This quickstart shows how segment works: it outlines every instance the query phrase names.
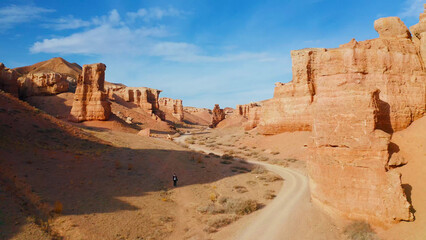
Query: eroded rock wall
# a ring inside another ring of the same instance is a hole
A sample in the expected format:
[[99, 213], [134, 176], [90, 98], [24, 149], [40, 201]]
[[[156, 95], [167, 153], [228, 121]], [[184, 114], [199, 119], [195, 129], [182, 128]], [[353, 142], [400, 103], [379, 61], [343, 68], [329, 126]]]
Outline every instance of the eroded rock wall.
[[50, 72], [48, 73], [40, 73], [28, 74], [22, 77], [18, 78], [19, 90], [19, 96], [23, 98], [31, 96], [44, 95], [53, 95], [69, 91], [69, 83], [66, 76], [58, 73]]
[[17, 84], [18, 73], [14, 70], [5, 67], [4, 63], [0, 63], [0, 89], [11, 94], [16, 97], [18, 97], [18, 82]]
[[366, 220], [373, 223], [379, 223], [413, 219], [410, 208], [401, 186], [400, 174], [394, 169], [389, 167], [389, 140], [392, 133], [406, 128], [413, 121], [423, 116], [425, 112], [425, 91], [426, 77], [422, 57], [416, 45], [411, 39], [407, 29], [399, 19], [378, 19], [374, 25], [380, 36], [376, 39], [359, 42], [354, 40], [335, 49], [305, 49], [300, 51], [304, 52], [315, 51], [311, 64], [317, 67], [311, 80], [316, 91], [311, 105], [313, 138], [312, 159], [308, 164], [312, 199], [333, 212], [337, 212], [350, 218]]
[[184, 117], [184, 112], [183, 107], [182, 100], [178, 99], [164, 98], [160, 98], [159, 101], [158, 100], [160, 110], [166, 112], [171, 113], [174, 117], [180, 121], [183, 121]]
[[97, 64], [84, 65], [83, 67], [82, 76], [78, 80], [73, 104], [70, 115], [70, 121], [78, 122], [92, 120], [106, 120], [110, 117], [111, 109], [110, 104], [107, 99], [107, 95], [104, 89], [105, 75], [106, 66], [102, 63], [95, 63]]
[[318, 53], [315, 49], [306, 49], [297, 51], [291, 51], [293, 79], [290, 83], [277, 83], [274, 92], [274, 97], [264, 102], [262, 106], [261, 116], [258, 128], [259, 132], [266, 135], [297, 131], [310, 131], [312, 128], [312, 112], [310, 108], [315, 94], [315, 86], [314, 81], [318, 72], [319, 62], [315, 61]]
[[260, 119], [260, 116], [262, 108], [262, 103], [249, 103], [251, 104], [237, 105], [236, 108], [236, 114], [238, 114], [243, 117], [247, 119], [247, 122], [243, 123], [243, 126], [245, 130], [250, 130], [257, 127], [259, 123]]

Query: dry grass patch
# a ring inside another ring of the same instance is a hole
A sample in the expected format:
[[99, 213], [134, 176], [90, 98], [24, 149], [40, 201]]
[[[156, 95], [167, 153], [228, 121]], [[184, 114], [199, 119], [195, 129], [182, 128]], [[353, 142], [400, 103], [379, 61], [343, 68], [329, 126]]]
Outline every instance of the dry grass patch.
[[240, 215], [245, 215], [255, 211], [259, 209], [261, 205], [254, 200], [249, 199], [247, 200], [239, 199], [227, 198], [223, 198], [221, 202], [223, 206], [226, 213], [234, 213]]
[[364, 221], [355, 221], [345, 227], [344, 229], [344, 233], [349, 239], [354, 240], [377, 240], [379, 239], [368, 223]]
[[267, 173], [267, 171], [264, 167], [260, 166], [256, 166], [256, 167], [252, 169], [251, 173], [254, 174], [263, 174]]
[[238, 193], [243, 193], [248, 192], [247, 188], [243, 186], [237, 185], [232, 187], [234, 188], [233, 189]]
[[207, 222], [208, 227], [211, 228], [218, 229], [228, 225], [233, 222], [239, 219], [239, 216], [235, 215], [230, 215], [228, 216], [220, 216], [213, 218], [209, 219]]

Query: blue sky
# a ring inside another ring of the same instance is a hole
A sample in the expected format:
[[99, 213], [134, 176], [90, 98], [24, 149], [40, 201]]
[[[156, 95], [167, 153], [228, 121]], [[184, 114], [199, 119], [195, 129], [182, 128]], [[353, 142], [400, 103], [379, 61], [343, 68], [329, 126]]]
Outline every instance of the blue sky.
[[399, 16], [408, 27], [418, 22], [419, 13], [423, 11], [424, 0], [325, 1], [319, 0], [244, 0], [185, 0], [165, 1], [159, 0], [85, 1], [47, 0], [41, 1], [13, 0], [0, 0], [0, 62], [11, 68], [28, 65], [59, 56], [81, 65], [100, 62], [107, 64], [106, 81], [123, 83], [129, 86], [144, 86], [163, 90], [160, 96], [183, 99], [183, 105], [212, 108], [216, 102], [225, 107], [272, 98], [275, 82], [287, 82], [292, 79], [290, 51], [308, 47], [321, 47], [332, 48], [348, 42], [353, 38], [359, 41], [378, 37], [373, 25], [375, 19], [388, 16]]

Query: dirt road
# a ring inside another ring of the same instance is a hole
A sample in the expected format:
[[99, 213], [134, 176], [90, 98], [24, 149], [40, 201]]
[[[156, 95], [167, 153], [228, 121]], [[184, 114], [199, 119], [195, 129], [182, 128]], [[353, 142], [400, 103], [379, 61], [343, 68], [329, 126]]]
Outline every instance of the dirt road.
[[[295, 239], [294, 237], [301, 234], [297, 233], [298, 229], [298, 221], [306, 217], [304, 213], [311, 205], [309, 195], [308, 178], [302, 174], [293, 170], [279, 166], [261, 162], [248, 160], [248, 162], [264, 166], [267, 169], [281, 176], [285, 181], [280, 191], [274, 200], [259, 212], [259, 214], [246, 225], [232, 236], [232, 239], [250, 240], [251, 239], [262, 240], [260, 239], [271, 240], [278, 239], [282, 240], [289, 239]], [[211, 150], [205, 147], [196, 145], [189, 145], [191, 149], [208, 153], [212, 152], [219, 155], [222, 154]], [[184, 135], [174, 140], [183, 143], [186, 137], [191, 135]]]

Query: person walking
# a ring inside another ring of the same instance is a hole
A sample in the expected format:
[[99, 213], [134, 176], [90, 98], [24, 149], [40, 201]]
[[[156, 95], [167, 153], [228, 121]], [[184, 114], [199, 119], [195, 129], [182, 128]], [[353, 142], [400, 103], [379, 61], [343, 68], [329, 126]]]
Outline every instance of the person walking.
[[173, 184], [175, 188], [177, 185], [178, 178], [177, 177], [175, 173], [173, 175]]

